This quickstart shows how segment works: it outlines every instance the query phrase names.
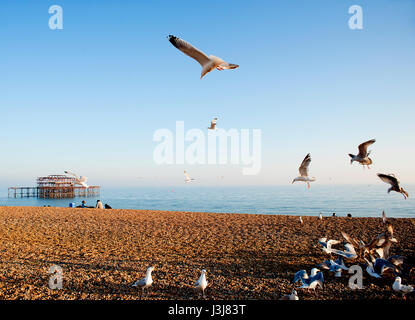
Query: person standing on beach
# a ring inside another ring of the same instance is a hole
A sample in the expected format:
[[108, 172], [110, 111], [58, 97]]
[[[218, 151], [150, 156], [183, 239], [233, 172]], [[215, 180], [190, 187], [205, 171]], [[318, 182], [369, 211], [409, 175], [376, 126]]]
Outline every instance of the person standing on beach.
[[96, 207], [94, 208], [99, 209], [104, 209], [102, 202], [99, 200], [97, 200]]

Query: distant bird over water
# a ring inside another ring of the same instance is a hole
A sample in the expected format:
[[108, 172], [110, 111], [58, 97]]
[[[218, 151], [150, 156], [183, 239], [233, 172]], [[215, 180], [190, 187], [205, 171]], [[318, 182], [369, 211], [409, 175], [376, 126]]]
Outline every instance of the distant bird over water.
[[81, 185], [86, 188], [90, 188], [89, 187], [86, 183], [87, 181], [87, 177], [83, 176], [78, 177], [78, 175], [69, 171], [64, 171], [65, 174], [68, 174], [74, 176], [76, 180], [75, 179], [75, 184], [77, 184]]
[[351, 158], [351, 164], [355, 161], [360, 163], [364, 169], [365, 164], [369, 170], [370, 169], [369, 165], [373, 163], [371, 159], [370, 157], [369, 159], [370, 152], [367, 151], [367, 148], [371, 145], [377, 140], [373, 139], [365, 142], [359, 145], [358, 148], [359, 152], [358, 155], [348, 154]]
[[196, 179], [191, 178], [189, 174], [185, 171], [184, 170], [185, 180], [184, 179], [185, 183], [189, 183], [195, 180]]
[[377, 174], [380, 179], [386, 183], [390, 184], [392, 186], [388, 189], [388, 193], [391, 193], [389, 192], [394, 191], [400, 193], [404, 196], [405, 200], [409, 197], [408, 193], [400, 186], [400, 183], [398, 179], [392, 174], [386, 175], [388, 174], [381, 174], [379, 173]]
[[315, 177], [309, 178], [308, 173], [308, 169], [311, 162], [311, 157], [309, 152], [303, 160], [299, 168], [299, 172], [300, 176], [295, 178], [292, 182], [293, 183], [297, 181], [302, 181], [307, 183], [307, 187], [310, 188], [310, 182], [312, 182], [316, 180], [316, 178]]
[[214, 118], [211, 122], [211, 123], [210, 127], [207, 128], [210, 130], [215, 130], [218, 118]]
[[222, 59], [212, 55], [208, 56], [204, 53], [198, 49], [194, 47], [189, 43], [184, 40], [179, 38], [169, 34], [168, 38], [172, 45], [181, 51], [185, 54], [199, 62], [202, 66], [201, 79], [208, 73], [216, 68], [218, 70], [231, 69], [235, 69], [239, 67], [239, 65], [235, 64], [228, 63], [223, 60]]

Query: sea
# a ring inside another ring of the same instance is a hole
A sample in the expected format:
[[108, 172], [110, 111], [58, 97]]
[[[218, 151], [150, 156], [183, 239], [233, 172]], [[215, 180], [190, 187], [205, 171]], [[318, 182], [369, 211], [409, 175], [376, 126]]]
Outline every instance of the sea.
[[115, 209], [136, 209], [199, 212], [234, 213], [310, 216], [315, 216], [321, 213], [325, 216], [330, 216], [334, 213], [338, 216], [345, 216], [350, 213], [353, 217], [380, 217], [384, 209], [387, 216], [396, 217], [415, 218], [415, 185], [405, 186], [410, 196], [406, 201], [403, 196], [394, 192], [387, 194], [387, 185], [312, 185], [309, 190], [303, 184], [284, 186], [200, 186], [189, 184], [184, 186], [172, 187], [102, 188], [99, 197], [67, 199], [7, 198], [7, 189], [0, 191], [0, 206], [34, 206], [69, 207], [71, 202], [79, 206], [84, 199], [88, 206], [94, 206], [99, 198], [103, 204], [108, 204]]

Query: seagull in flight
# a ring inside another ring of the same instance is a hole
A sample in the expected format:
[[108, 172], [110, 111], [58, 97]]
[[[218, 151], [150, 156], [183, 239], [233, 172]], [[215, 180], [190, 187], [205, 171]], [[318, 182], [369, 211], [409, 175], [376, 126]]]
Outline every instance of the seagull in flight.
[[364, 259], [366, 262], [367, 266], [366, 270], [370, 276], [377, 278], [381, 278], [384, 271], [390, 268], [395, 271], [397, 268], [396, 266], [387, 260], [381, 258], [377, 258], [374, 262], [371, 262], [365, 258]]
[[153, 282], [151, 274], [154, 269], [152, 266], [148, 268], [146, 272], [145, 278], [138, 280], [131, 286], [135, 287], [139, 287], [142, 289], [142, 293], [145, 291], [143, 290], [149, 288], [152, 284]]
[[65, 174], [68, 174], [74, 176], [76, 180], [75, 179], [75, 184], [77, 184], [81, 185], [86, 188], [90, 187], [86, 184], [87, 180], [87, 177], [83, 176], [78, 177], [76, 174], [69, 171], [64, 171]]
[[336, 277], [340, 277], [341, 275], [341, 270], [348, 270], [348, 267], [346, 267], [341, 256], [339, 256], [335, 261], [331, 260], [327, 260], [320, 264], [319, 263], [319, 267], [323, 268], [336, 273], [335, 275]]
[[204, 292], [208, 284], [207, 280], [206, 279], [206, 271], [207, 270], [203, 269], [199, 278], [194, 284], [195, 289], [200, 290], [202, 291], [202, 295], [204, 299], [205, 297], [205, 296]]
[[369, 165], [373, 163], [371, 159], [370, 157], [369, 159], [370, 152], [367, 151], [367, 148], [371, 145], [377, 141], [375, 139], [371, 139], [359, 145], [358, 148], [359, 152], [358, 155], [348, 154], [351, 158], [351, 164], [355, 161], [360, 163], [363, 167], [366, 165], [368, 169], [370, 169]]
[[201, 79], [208, 73], [216, 68], [216, 69], [220, 71], [226, 69], [235, 69], [239, 67], [239, 65], [226, 62], [220, 58], [212, 55], [208, 56], [207, 55], [184, 40], [179, 38], [169, 34], [168, 38], [172, 45], [181, 51], [185, 54], [194, 59], [202, 65]]
[[331, 249], [331, 253], [333, 253], [341, 256], [348, 259], [354, 259], [358, 256], [352, 244], [348, 243], [347, 243], [343, 246], [347, 249], [344, 251], [335, 249]]
[[378, 173], [377, 175], [380, 179], [386, 183], [390, 184], [392, 186], [388, 189], [388, 193], [391, 193], [389, 192], [394, 191], [400, 193], [404, 196], [405, 200], [409, 197], [408, 193], [400, 186], [400, 182], [399, 181], [393, 174], [388, 174], [390, 175]]
[[189, 174], [185, 171], [184, 170], [185, 180], [184, 179], [185, 183], [189, 183], [195, 180], [196, 179], [191, 178]]
[[211, 123], [210, 127], [207, 128], [210, 130], [215, 130], [218, 118], [214, 118], [211, 122]]
[[324, 280], [323, 274], [319, 269], [315, 268], [313, 268], [310, 274], [310, 278], [308, 275], [306, 271], [305, 270], [301, 270], [296, 273], [294, 277], [293, 283], [295, 283], [299, 281], [300, 280], [302, 284], [301, 288], [315, 289], [318, 284], [322, 289]]
[[322, 245], [323, 248], [321, 249], [326, 253], [332, 253], [334, 249], [331, 248], [333, 244], [334, 245], [338, 244], [341, 242], [338, 240], [327, 240], [327, 238], [325, 237], [321, 238], [317, 241]]
[[309, 152], [303, 160], [299, 168], [299, 172], [300, 176], [296, 177], [292, 182], [292, 184], [297, 181], [302, 181], [307, 183], [307, 187], [310, 188], [310, 182], [312, 182], [316, 180], [316, 178], [315, 177], [309, 178], [308, 175], [308, 168], [310, 164], [311, 160], [311, 157]]

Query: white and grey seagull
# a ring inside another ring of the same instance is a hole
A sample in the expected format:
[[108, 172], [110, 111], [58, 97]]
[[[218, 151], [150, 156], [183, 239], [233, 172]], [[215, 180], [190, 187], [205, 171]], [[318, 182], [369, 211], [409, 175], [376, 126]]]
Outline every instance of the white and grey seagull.
[[86, 183], [87, 181], [87, 177], [83, 176], [80, 176], [80, 177], [74, 173], [73, 173], [69, 171], [64, 171], [64, 173], [71, 175], [75, 177], [75, 184], [77, 184], [81, 185], [86, 188], [90, 188], [89, 187]]
[[207, 280], [206, 279], [206, 271], [207, 270], [203, 269], [199, 278], [194, 284], [195, 289], [202, 291], [202, 295], [204, 299], [205, 295], [204, 292], [208, 284]]
[[338, 240], [327, 240], [327, 238], [325, 237], [323, 237], [318, 240], [318, 241], [322, 246], [322, 250], [326, 253], [330, 254], [333, 253], [334, 249], [331, 248], [333, 244], [334, 245], [338, 244], [341, 242]]
[[367, 266], [366, 270], [370, 276], [377, 278], [381, 278], [384, 271], [390, 268], [394, 271], [396, 271], [396, 266], [387, 260], [379, 258], [378, 258], [373, 262], [370, 261], [365, 258], [364, 259], [366, 262]]
[[139, 287], [142, 289], [142, 293], [143, 293], [145, 289], [149, 288], [152, 284], [153, 283], [152, 276], [151, 274], [154, 269], [152, 266], [147, 269], [146, 274], [144, 278], [136, 281], [137, 282], [134, 282], [132, 286], [135, 287]]
[[299, 300], [299, 298], [297, 294], [297, 291], [294, 289], [293, 289], [290, 295], [286, 295], [282, 296], [279, 300]]
[[301, 281], [302, 285], [300, 288], [314, 289], [319, 285], [322, 289], [324, 280], [323, 274], [319, 269], [315, 268], [313, 268], [310, 274], [310, 278], [308, 275], [306, 271], [305, 270], [301, 270], [296, 273], [294, 277], [293, 283], [295, 283], [299, 281]]
[[172, 45], [181, 51], [185, 54], [194, 59], [202, 65], [201, 79], [208, 73], [216, 68], [216, 69], [220, 71], [226, 69], [235, 69], [239, 67], [239, 65], [226, 62], [220, 58], [212, 55], [208, 56], [207, 55], [184, 40], [179, 38], [169, 34], [168, 38]]
[[354, 259], [358, 256], [355, 250], [353, 245], [349, 243], [347, 243], [343, 246], [347, 249], [343, 251], [335, 249], [330, 249], [331, 253], [342, 256], [343, 257], [349, 259]]
[[397, 276], [399, 277], [396, 277], [394, 282], [392, 286], [392, 288], [394, 291], [402, 293], [403, 295], [409, 293], [414, 292], [414, 288], [412, 286], [408, 285], [402, 285], [401, 282], [401, 277]]
[[310, 188], [310, 182], [316, 181], [316, 178], [314, 177], [310, 178], [308, 175], [308, 172], [309, 166], [311, 162], [311, 157], [309, 152], [303, 160], [299, 168], [299, 172], [300, 176], [296, 177], [292, 182], [292, 184], [297, 181], [307, 182], [307, 187]]
[[368, 169], [370, 169], [369, 164], [370, 166], [373, 162], [371, 158], [369, 158], [370, 152], [367, 151], [367, 148], [371, 145], [377, 141], [375, 139], [371, 139], [359, 145], [358, 148], [359, 152], [358, 155], [348, 154], [351, 158], [351, 164], [355, 161], [360, 163], [363, 167], [366, 165]]
[[336, 258], [336, 261], [331, 260], [327, 260], [317, 266], [328, 270], [335, 273], [335, 277], [341, 277], [341, 271], [344, 270], [348, 270], [348, 267], [346, 267], [341, 256], [339, 256], [337, 260]]
[[400, 186], [400, 183], [398, 179], [392, 174], [384, 174], [378, 173], [377, 175], [380, 179], [386, 183], [390, 184], [392, 186], [388, 189], [388, 193], [391, 193], [389, 192], [394, 191], [400, 193], [404, 196], [405, 200], [409, 197], [408, 193]]

